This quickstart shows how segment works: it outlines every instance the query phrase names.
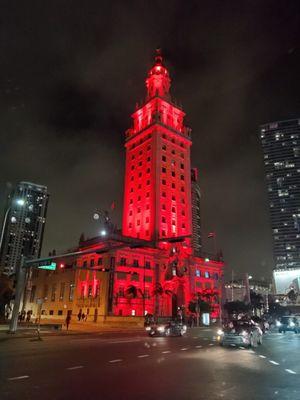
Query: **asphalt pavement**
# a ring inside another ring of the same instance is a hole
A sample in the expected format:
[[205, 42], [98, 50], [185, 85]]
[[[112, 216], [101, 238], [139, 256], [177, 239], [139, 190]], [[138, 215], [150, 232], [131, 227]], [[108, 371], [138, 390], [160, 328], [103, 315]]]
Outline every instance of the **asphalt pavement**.
[[178, 399], [187, 400], [191, 399], [261, 400], [277, 399], [300, 400], [300, 335], [271, 333], [264, 336], [263, 345], [253, 349], [234, 347], [226, 348], [220, 347], [216, 341], [214, 329], [207, 328], [201, 329], [196, 328], [189, 331], [185, 337], [152, 338], [140, 333], [94, 333], [87, 335], [46, 336], [43, 341], [26, 338], [13, 339], [0, 343], [0, 400], [51, 399], [106, 399], [131, 400]]

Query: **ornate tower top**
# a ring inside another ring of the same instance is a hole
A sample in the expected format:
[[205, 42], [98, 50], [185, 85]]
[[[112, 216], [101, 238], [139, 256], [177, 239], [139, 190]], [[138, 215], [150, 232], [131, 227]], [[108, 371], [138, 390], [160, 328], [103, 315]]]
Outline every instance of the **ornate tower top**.
[[163, 64], [161, 50], [157, 49], [156, 51], [155, 62], [154, 66], [150, 70], [148, 74], [148, 78], [146, 80], [147, 94], [147, 98], [150, 99], [157, 96], [164, 98], [169, 98], [170, 81], [169, 72]]

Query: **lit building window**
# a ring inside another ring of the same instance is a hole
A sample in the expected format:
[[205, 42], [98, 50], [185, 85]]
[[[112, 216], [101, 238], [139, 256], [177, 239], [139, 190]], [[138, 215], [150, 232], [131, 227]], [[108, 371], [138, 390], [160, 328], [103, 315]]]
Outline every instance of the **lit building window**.
[[207, 271], [205, 271], [205, 275], [204, 273], [205, 278], [210, 278], [210, 273]]

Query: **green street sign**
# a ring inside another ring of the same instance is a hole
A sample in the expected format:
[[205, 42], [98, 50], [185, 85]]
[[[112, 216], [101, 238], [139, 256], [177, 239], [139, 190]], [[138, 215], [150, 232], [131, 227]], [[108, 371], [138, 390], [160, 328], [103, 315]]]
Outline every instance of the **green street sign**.
[[56, 270], [56, 263], [54, 262], [49, 263], [51, 264], [45, 265], [40, 265], [39, 264], [38, 269], [49, 270]]

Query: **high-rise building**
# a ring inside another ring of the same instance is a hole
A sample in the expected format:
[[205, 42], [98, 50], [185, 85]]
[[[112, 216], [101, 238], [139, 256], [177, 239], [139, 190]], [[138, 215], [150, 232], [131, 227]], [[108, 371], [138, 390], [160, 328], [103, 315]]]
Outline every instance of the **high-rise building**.
[[202, 251], [201, 228], [201, 215], [200, 211], [201, 201], [201, 196], [200, 187], [198, 181], [198, 172], [197, 168], [192, 168], [191, 173], [191, 193], [192, 215], [192, 245], [193, 251], [195, 255], [201, 256]]
[[8, 206], [5, 213], [2, 230], [1, 241], [1, 258], [0, 269], [5, 273], [9, 274], [13, 273], [19, 268], [22, 256], [29, 258], [36, 258], [40, 256], [46, 219], [47, 207], [49, 195], [47, 193], [47, 187], [28, 182], [20, 182], [12, 192], [9, 198]]
[[172, 102], [169, 92], [170, 84], [170, 79], [168, 71], [162, 63], [162, 57], [158, 54], [155, 59], [155, 64], [150, 70], [146, 79], [147, 95], [145, 102], [136, 109], [132, 116], [133, 120], [133, 127], [126, 132], [126, 161], [123, 218], [123, 235], [149, 240], [166, 237], [191, 235], [191, 193], [190, 162], [191, 130], [184, 126], [184, 111]]
[[[42, 312], [56, 318], [64, 318], [67, 312], [77, 313], [82, 311], [93, 321], [101, 319], [109, 321], [108, 317], [137, 316], [141, 317], [148, 313], [166, 317], [177, 316], [179, 310], [187, 314], [200, 299], [210, 302], [212, 309], [211, 317], [219, 317], [224, 262], [208, 258], [201, 258], [198, 252], [193, 251], [192, 240], [199, 246], [200, 241], [199, 226], [199, 192], [195, 181], [191, 187], [190, 153], [191, 139], [190, 130], [183, 125], [184, 111], [173, 103], [169, 94], [170, 80], [169, 73], [162, 61], [162, 57], [158, 54], [146, 80], [147, 94], [145, 102], [137, 108], [133, 115], [133, 127], [126, 132], [125, 144], [126, 154], [123, 223], [122, 234], [114, 233], [80, 242], [78, 250], [83, 251], [74, 257], [69, 268], [59, 268], [55, 273], [40, 270], [33, 274], [29, 308], [37, 309], [36, 298], [44, 299]], [[195, 237], [192, 227], [192, 205], [191, 200], [194, 189], [196, 202]], [[66, 307], [62, 307], [65, 301]]]
[[264, 161], [270, 210], [273, 241], [274, 268], [279, 269], [300, 267], [300, 119], [282, 121], [269, 123], [260, 127], [260, 134], [264, 155]]

